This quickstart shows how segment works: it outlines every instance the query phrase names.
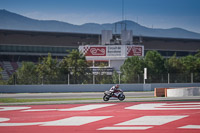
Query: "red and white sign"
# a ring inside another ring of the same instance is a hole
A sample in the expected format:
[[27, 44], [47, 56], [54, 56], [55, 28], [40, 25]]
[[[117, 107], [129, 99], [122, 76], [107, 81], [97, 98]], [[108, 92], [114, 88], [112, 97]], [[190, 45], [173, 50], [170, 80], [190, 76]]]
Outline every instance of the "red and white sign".
[[200, 131], [200, 102], [151, 102], [135, 102], [137, 103], [129, 102], [122, 102], [124, 103], [97, 104], [77, 104], [55, 105], [41, 105], [19, 106], [0, 106], [0, 132], [3, 133], [64, 133], [68, 132], [73, 133], [86, 133], [91, 132], [95, 133], [110, 132], [117, 132], [115, 131], [126, 133], [132, 132], [143, 133], [158, 133], [156, 132], [175, 133], [199, 133]]
[[87, 46], [83, 48], [83, 52], [85, 55], [86, 56], [106, 56], [106, 47], [91, 47]]
[[106, 46], [96, 45], [88, 45], [84, 46], [79, 46], [79, 51], [83, 53], [86, 56], [96, 56], [94, 57], [98, 56], [111, 57], [120, 57], [137, 56], [144, 56], [144, 47], [142, 46], [136, 45], [138, 46], [134, 45], [110, 45]]
[[139, 46], [127, 46], [127, 56], [143, 56], [143, 47]]

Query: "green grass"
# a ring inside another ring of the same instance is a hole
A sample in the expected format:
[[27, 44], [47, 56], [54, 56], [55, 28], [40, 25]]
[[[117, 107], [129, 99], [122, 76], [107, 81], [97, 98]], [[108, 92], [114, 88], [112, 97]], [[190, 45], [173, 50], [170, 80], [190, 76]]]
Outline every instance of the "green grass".
[[[86, 100], [102, 100], [102, 98], [79, 98], [63, 99], [23, 99], [7, 98], [0, 98], [0, 103], [20, 103], [35, 102], [41, 102], [56, 101], [71, 101]], [[162, 99], [164, 100], [158, 100], [161, 101], [200, 101], [200, 99], [186, 99], [172, 100], [168, 100]], [[127, 97], [127, 99], [130, 98], [134, 99], [135, 98], [155, 98], [156, 101], [156, 97]], [[154, 101], [154, 100], [155, 99], [151, 100]]]
[[153, 96], [144, 96], [142, 97], [125, 97], [128, 98], [157, 98]]
[[17, 103], [32, 102], [38, 102], [53, 101], [66, 101], [81, 100], [98, 100], [102, 98], [79, 98], [65, 99], [22, 99], [8, 98], [0, 98], [0, 103]]
[[[78, 98], [64, 99], [22, 99], [8, 98], [0, 98], [0, 103], [19, 103], [34, 102], [41, 102], [56, 101], [71, 101], [86, 100], [100, 100], [103, 98]], [[154, 98], [152, 97], [127, 97], [127, 99], [130, 98]]]

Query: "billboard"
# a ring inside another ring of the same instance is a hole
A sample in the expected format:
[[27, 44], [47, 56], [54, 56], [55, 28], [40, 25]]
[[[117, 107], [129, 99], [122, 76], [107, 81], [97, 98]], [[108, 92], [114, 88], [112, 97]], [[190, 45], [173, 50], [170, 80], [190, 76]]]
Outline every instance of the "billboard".
[[122, 47], [119, 45], [113, 45], [109, 46], [106, 46], [107, 50], [107, 56], [125, 56], [124, 49], [125, 51], [124, 47]]
[[107, 46], [97, 45], [86, 45], [84, 46], [79, 46], [79, 51], [83, 53], [86, 56], [90, 56], [90, 57], [94, 56], [95, 58], [95, 56], [112, 57], [120, 57], [137, 56], [144, 56], [144, 46], [136, 45], [111, 45]]
[[139, 46], [127, 46], [127, 56], [143, 56], [143, 47]]
[[106, 47], [86, 47], [85, 49], [84, 47], [85, 53], [84, 52], [85, 56], [106, 56]]

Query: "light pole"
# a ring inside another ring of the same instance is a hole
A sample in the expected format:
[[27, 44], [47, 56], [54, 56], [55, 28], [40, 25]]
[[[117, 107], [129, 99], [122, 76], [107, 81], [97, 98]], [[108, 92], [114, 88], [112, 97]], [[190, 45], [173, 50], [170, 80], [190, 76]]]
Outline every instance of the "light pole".
[[147, 78], [147, 68], [144, 68], [144, 83], [145, 85], [145, 81]]

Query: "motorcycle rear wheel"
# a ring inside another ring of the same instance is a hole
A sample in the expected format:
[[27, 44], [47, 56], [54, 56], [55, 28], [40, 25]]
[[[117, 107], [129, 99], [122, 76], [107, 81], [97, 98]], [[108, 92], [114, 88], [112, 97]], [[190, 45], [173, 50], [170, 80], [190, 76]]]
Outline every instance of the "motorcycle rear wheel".
[[104, 95], [103, 100], [105, 101], [109, 101], [109, 96], [108, 95]]

